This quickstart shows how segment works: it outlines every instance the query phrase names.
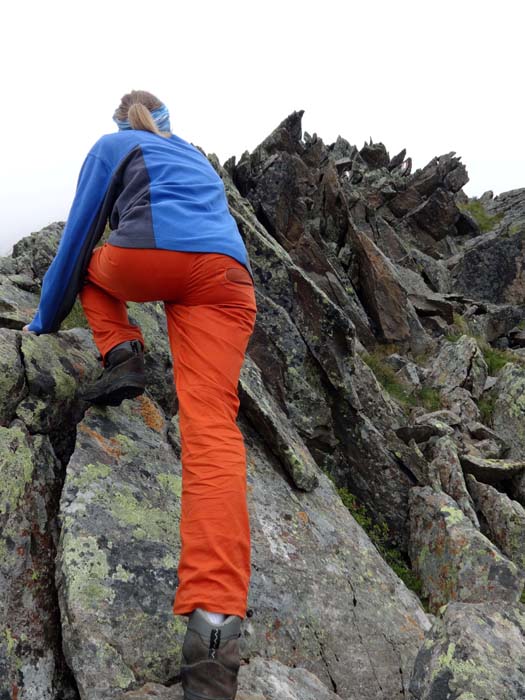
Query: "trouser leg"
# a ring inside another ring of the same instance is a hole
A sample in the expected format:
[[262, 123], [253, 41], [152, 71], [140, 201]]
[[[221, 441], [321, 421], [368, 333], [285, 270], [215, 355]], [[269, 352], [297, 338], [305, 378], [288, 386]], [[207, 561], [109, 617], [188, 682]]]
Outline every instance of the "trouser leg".
[[[111, 349], [122, 342], [130, 340], [139, 340], [144, 346], [144, 341], [140, 328], [129, 323], [125, 301], [118, 294], [118, 277], [115, 272], [126, 274], [125, 269], [121, 268], [116, 270], [108, 265], [105, 246], [94, 251], [89, 265], [84, 285], [80, 293], [80, 300], [93, 335], [95, 343], [103, 359]], [[141, 284], [138, 279], [137, 285]]]
[[[186, 614], [199, 607], [207, 610], [245, 617], [250, 574], [250, 539], [246, 492], [246, 457], [243, 439], [236, 422], [239, 404], [237, 386], [246, 348], [255, 320], [255, 303], [252, 286], [235, 289], [235, 283], [227, 283], [216, 293], [236, 297], [235, 302], [187, 306], [171, 304], [166, 305], [175, 372], [182, 446], [183, 481], [181, 523], [181, 557], [179, 565], [179, 582], [174, 607], [175, 614]], [[208, 277], [209, 291], [213, 286], [213, 280]], [[216, 275], [221, 281], [225, 269]]]

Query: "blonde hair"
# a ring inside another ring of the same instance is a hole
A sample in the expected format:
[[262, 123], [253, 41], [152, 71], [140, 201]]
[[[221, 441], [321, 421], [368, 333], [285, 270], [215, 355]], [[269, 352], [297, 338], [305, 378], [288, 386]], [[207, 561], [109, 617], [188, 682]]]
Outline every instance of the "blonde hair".
[[151, 114], [152, 111], [163, 106], [163, 103], [154, 95], [146, 91], [139, 90], [135, 90], [123, 96], [114, 116], [119, 120], [128, 120], [132, 129], [145, 130], [169, 138], [172, 134], [168, 131], [160, 131]]

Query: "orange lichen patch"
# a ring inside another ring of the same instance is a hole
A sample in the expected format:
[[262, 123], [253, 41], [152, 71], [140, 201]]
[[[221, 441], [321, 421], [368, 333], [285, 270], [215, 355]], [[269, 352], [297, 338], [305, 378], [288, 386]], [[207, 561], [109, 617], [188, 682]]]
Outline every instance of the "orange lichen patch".
[[157, 432], [161, 432], [164, 426], [164, 418], [153, 402], [146, 396], [139, 397], [141, 415], [146, 425]]
[[309, 522], [309, 518], [307, 513], [303, 511], [299, 511], [297, 514], [299, 519], [300, 519], [303, 524], [307, 524]]
[[117, 458], [121, 456], [122, 452], [122, 448], [117, 439], [112, 437], [108, 439], [98, 433], [94, 430], [85, 425], [81, 424], [79, 430], [95, 440], [108, 455]]
[[400, 630], [402, 631], [411, 633], [416, 632], [420, 638], [424, 637], [424, 633], [420, 625], [416, 619], [412, 616], [406, 613], [402, 615], [407, 623], [400, 625]]

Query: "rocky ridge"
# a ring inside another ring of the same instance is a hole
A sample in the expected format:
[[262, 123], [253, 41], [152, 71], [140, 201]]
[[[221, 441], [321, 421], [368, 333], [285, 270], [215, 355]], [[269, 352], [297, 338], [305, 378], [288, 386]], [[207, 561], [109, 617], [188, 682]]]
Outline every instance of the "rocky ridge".
[[[248, 248], [257, 290], [258, 320], [240, 382], [240, 424], [246, 438], [253, 555], [250, 613], [243, 626], [240, 700], [334, 698], [349, 700], [519, 699], [525, 695], [525, 552], [525, 394], [523, 281], [525, 189], [470, 201], [461, 190], [469, 179], [464, 164], [451, 152], [413, 173], [405, 151], [391, 157], [383, 144], [370, 142], [359, 149], [341, 137], [331, 146], [301, 131], [301, 112], [290, 115], [252, 152], [222, 164], [209, 157], [225, 183], [231, 209]], [[170, 614], [177, 569], [181, 472], [177, 406], [161, 305], [129, 305], [130, 316], [143, 327], [147, 343], [148, 394], [117, 409], [90, 409], [78, 398], [78, 388], [98, 373], [97, 352], [76, 308], [57, 334], [38, 337], [20, 332], [36, 309], [42, 277], [57, 247], [63, 225], [55, 224], [17, 243], [10, 257], [0, 259], [0, 659], [0, 700], [101, 700], [181, 697], [177, 674], [184, 624]]]

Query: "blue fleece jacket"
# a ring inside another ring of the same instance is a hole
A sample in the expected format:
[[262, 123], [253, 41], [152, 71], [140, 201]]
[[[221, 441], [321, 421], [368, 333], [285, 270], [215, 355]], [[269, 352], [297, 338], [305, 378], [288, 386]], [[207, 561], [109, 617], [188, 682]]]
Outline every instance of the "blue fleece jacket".
[[251, 272], [246, 249], [235, 222], [229, 211], [223, 183], [205, 156], [197, 149], [175, 135], [169, 138], [139, 130], [129, 130], [103, 136], [91, 149], [81, 169], [74, 199], [57, 253], [44, 278], [39, 308], [28, 329], [40, 334], [56, 331], [69, 312], [81, 287], [93, 249], [101, 237], [109, 220], [110, 230], [109, 244], [121, 247], [159, 249], [194, 252], [221, 253], [236, 259]]

